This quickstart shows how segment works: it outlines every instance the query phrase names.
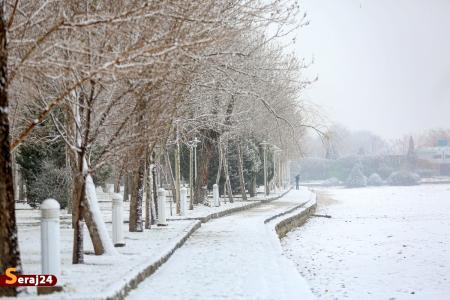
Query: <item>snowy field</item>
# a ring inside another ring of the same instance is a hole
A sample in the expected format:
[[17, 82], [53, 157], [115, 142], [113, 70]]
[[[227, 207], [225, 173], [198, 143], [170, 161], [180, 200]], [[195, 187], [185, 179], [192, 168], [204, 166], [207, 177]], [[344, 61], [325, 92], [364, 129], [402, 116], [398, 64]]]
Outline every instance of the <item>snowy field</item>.
[[450, 184], [437, 184], [411, 187], [386, 187], [351, 189], [330, 188], [317, 190], [321, 193], [316, 214], [333, 216], [331, 218], [313, 217], [302, 227], [290, 233], [282, 242], [285, 255], [295, 262], [299, 271], [309, 283], [315, 295], [323, 299], [450, 299]]

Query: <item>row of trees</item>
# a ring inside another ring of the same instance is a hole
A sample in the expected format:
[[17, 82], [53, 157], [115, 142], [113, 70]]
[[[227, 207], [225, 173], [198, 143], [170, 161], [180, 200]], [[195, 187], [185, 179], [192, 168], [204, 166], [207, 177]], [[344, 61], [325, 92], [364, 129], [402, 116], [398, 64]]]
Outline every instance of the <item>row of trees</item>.
[[[300, 152], [299, 143], [309, 117], [298, 97], [309, 81], [300, 79], [301, 71], [306, 66], [281, 48], [273, 41], [306, 24], [305, 17], [298, 18], [299, 5], [293, 0], [237, 0], [225, 1], [207, 0], [191, 1], [177, 0], [143, 1], [126, 0], [90, 1], [5, 0], [0, 3], [0, 270], [13, 266], [21, 270], [14, 206], [13, 160], [25, 166], [33, 154], [37, 160], [56, 157], [59, 162], [56, 167], [71, 170], [67, 180], [68, 208], [73, 214], [74, 240], [73, 263], [83, 263], [83, 220], [87, 225], [96, 255], [115, 252], [104, 225], [95, 198], [93, 178], [105, 173], [114, 178], [117, 191], [124, 178], [131, 182], [130, 231], [143, 231], [142, 212], [144, 189], [147, 185], [146, 211], [149, 215], [145, 226], [150, 228], [155, 192], [160, 180], [155, 171], [155, 166], [169, 165], [169, 151], [195, 138], [200, 138], [198, 175], [195, 186], [195, 202], [205, 201], [205, 188], [211, 188], [211, 166], [215, 164], [214, 155], [218, 155], [221, 167], [216, 174], [224, 173], [230, 196], [232, 191], [229, 167], [230, 149], [237, 154], [238, 175], [241, 192], [245, 195], [246, 181], [255, 177], [260, 167], [257, 157], [259, 142], [266, 140], [282, 148], [285, 161]], [[17, 289], [0, 287], [0, 295], [17, 295]], [[55, 165], [42, 164], [39, 170], [53, 170]], [[21, 174], [30, 178], [37, 174]]]
[[[323, 134], [319, 136], [309, 136], [306, 138], [308, 146], [306, 150], [306, 155], [314, 157], [323, 157], [329, 159], [336, 159], [354, 155], [402, 155], [408, 151], [411, 135], [405, 135], [398, 138], [387, 140], [369, 131], [363, 130], [353, 131], [339, 124], [333, 124], [323, 130]], [[416, 145], [418, 148], [431, 147], [437, 146], [440, 140], [450, 141], [450, 129], [437, 128], [427, 130], [412, 135]]]

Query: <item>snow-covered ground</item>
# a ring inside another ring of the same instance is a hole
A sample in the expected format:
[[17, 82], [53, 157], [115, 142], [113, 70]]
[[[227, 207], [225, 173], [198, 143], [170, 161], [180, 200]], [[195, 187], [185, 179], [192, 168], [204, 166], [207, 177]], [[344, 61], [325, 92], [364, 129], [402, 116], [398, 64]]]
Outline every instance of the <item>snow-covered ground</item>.
[[[259, 197], [246, 201], [239, 201], [223, 203], [218, 207], [210, 207], [202, 205], [195, 205], [194, 210], [188, 210], [185, 217], [169, 217], [168, 226], [160, 227], [154, 226], [149, 230], [132, 233], [128, 232], [128, 223], [123, 224], [124, 229], [126, 246], [117, 248], [119, 255], [93, 256], [93, 249], [87, 229], [85, 228], [84, 240], [85, 260], [85, 264], [75, 265], [71, 264], [72, 254], [73, 231], [71, 227], [71, 216], [61, 209], [61, 241], [62, 275], [58, 279], [64, 286], [64, 294], [54, 294], [49, 298], [58, 299], [69, 299], [73, 297], [91, 299], [96, 295], [117, 290], [147, 266], [158, 260], [169, 251], [199, 222], [195, 220], [179, 220], [183, 218], [202, 218], [215, 213], [253, 204], [264, 197]], [[40, 252], [40, 209], [32, 209], [26, 204], [16, 203], [16, 209], [19, 241], [24, 271], [27, 274], [37, 274], [41, 273]], [[102, 217], [106, 223], [106, 228], [110, 236], [112, 231], [111, 220], [111, 213], [112, 205], [110, 197], [105, 193], [97, 191]], [[124, 202], [124, 218], [126, 222], [129, 218], [129, 202]], [[170, 200], [166, 204], [166, 215], [170, 216]], [[37, 292], [33, 287], [28, 290], [32, 296]], [[280, 194], [272, 194], [272, 198]], [[174, 214], [174, 205], [171, 206]]]
[[297, 264], [298, 269], [310, 284], [315, 295], [323, 299], [450, 299], [450, 184], [437, 184], [408, 187], [386, 187], [351, 189], [320, 189], [322, 196], [319, 200], [316, 214], [333, 216], [331, 218], [313, 217], [305, 225], [290, 233], [282, 242], [285, 254]]
[[[71, 264], [72, 254], [73, 231], [70, 225], [61, 226], [61, 241], [62, 275], [58, 280], [63, 284], [65, 297], [70, 300], [73, 296], [90, 298], [94, 294], [116, 290], [131, 276], [150, 263], [157, 260], [164, 254], [188, 231], [194, 226], [196, 221], [186, 221], [169, 222], [169, 226], [161, 227], [155, 226], [143, 232], [128, 232], [128, 224], [124, 224], [125, 242], [127, 246], [118, 248], [119, 255], [111, 255], [97, 256], [93, 255], [93, 248], [89, 238], [89, 234], [86, 229], [84, 242], [85, 252], [92, 253], [85, 256], [85, 263], [78, 265]], [[31, 226], [19, 227], [19, 240], [25, 274], [41, 274], [40, 253], [40, 227]], [[54, 294], [53, 299], [61, 299], [62, 295]], [[107, 228], [111, 235], [111, 225], [107, 224]], [[33, 294], [37, 291], [32, 288], [29, 293]]]
[[293, 264], [282, 256], [279, 241], [275, 238], [275, 233], [270, 230], [271, 226], [263, 224], [265, 219], [309, 200], [310, 194], [307, 190], [290, 192], [281, 199], [238, 213], [211, 221], [205, 224], [193, 234], [183, 247], [176, 252], [171, 259], [154, 274], [142, 283], [129, 295], [129, 299], [187, 299], [234, 299], [272, 299], [276, 300], [291, 299], [311, 299], [312, 295], [307, 285], [295, 268]]

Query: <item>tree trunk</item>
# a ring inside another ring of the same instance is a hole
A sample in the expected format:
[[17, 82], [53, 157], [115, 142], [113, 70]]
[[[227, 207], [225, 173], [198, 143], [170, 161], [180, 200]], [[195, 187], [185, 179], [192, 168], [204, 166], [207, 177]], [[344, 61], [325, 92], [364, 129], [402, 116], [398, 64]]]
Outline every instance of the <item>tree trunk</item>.
[[129, 230], [131, 232], [142, 232], [143, 230], [142, 210], [143, 198], [144, 183], [145, 169], [145, 165], [142, 163], [140, 163], [138, 169], [134, 173], [133, 183], [133, 187], [130, 204]]
[[202, 135], [205, 137], [200, 145], [199, 161], [198, 172], [198, 176], [196, 180], [194, 198], [195, 196], [195, 204], [202, 203], [204, 202], [207, 196], [207, 192], [209, 175], [209, 166], [210, 160], [213, 154], [214, 142], [218, 139], [219, 135], [216, 131], [212, 130], [203, 130]]
[[85, 185], [83, 176], [81, 172], [74, 177], [73, 192], [73, 197], [72, 206], [73, 204], [72, 213], [72, 225], [74, 229], [74, 237], [72, 257], [72, 264], [80, 264], [84, 262], [83, 237], [83, 210], [82, 201], [85, 197]]
[[254, 173], [253, 172], [251, 182], [249, 190], [250, 197], [255, 197], [256, 195], [256, 174]]
[[227, 189], [227, 184], [226, 179], [223, 184], [223, 189], [222, 187], [223, 193], [224, 202], [226, 205], [227, 201], [226, 199]]
[[[75, 178], [78, 171], [77, 161], [77, 157], [75, 153], [67, 143], [65, 145], [65, 164], [66, 168], [71, 170], [72, 178], [70, 184], [69, 191], [72, 197], [68, 197], [67, 205], [66, 207], [68, 214], [72, 214], [72, 226], [74, 229], [74, 222], [75, 220], [73, 212], [74, 208], [73, 200], [74, 200]], [[67, 132], [67, 136], [72, 138], [74, 143], [77, 143], [76, 139], [77, 131], [77, 127], [76, 122], [74, 117], [74, 113], [77, 112], [77, 106], [74, 102], [63, 106], [64, 120], [66, 127]]]
[[129, 176], [128, 172], [127, 172], [124, 177], [124, 192], [123, 201], [128, 201], [129, 197]]
[[[165, 152], [166, 168], [168, 175], [169, 173], [169, 177], [171, 188], [172, 197], [171, 199], [171, 203], [173, 203], [175, 199], [177, 191], [176, 190], [175, 183], [175, 179], [172, 170], [172, 168], [168, 151]], [[170, 213], [172, 214], [172, 207]]]
[[226, 182], [225, 182], [228, 193], [229, 202], [231, 203], [235, 202], [234, 201], [232, 193], [232, 189], [229, 174], [228, 165], [227, 150], [227, 146], [225, 143], [223, 151], [223, 165], [224, 169], [225, 177]]
[[157, 168], [155, 167], [153, 167], [151, 171], [152, 173], [153, 196], [152, 198], [151, 205], [151, 223], [152, 225], [156, 225], [156, 221], [158, 213], [157, 198], [158, 183], [157, 176], [158, 178]]
[[83, 219], [85, 220], [93, 246], [95, 255], [101, 255], [106, 253], [115, 254], [114, 246], [109, 236], [100, 211], [96, 197], [94, 184], [92, 178], [87, 171], [87, 163], [85, 159], [84, 151], [79, 153], [79, 165], [80, 171], [77, 175], [75, 184], [74, 195], [74, 236], [73, 259], [73, 264], [83, 263]]
[[[8, 79], [7, 72], [7, 57], [8, 59], [7, 46], [4, 8], [4, 4], [2, 0], [0, 7], [0, 272], [3, 273], [6, 268], [13, 267], [20, 273], [22, 272], [16, 222], [15, 211], [14, 188], [13, 183], [12, 162], [10, 150], [10, 129], [8, 115], [8, 110], [9, 106], [7, 88]], [[16, 296], [19, 290], [15, 287], [0, 287], [0, 296]]]
[[222, 160], [223, 162], [222, 155], [222, 149], [220, 139], [219, 137], [219, 141], [217, 145], [219, 160], [219, 164], [216, 177], [216, 184], [219, 185], [222, 169]]
[[237, 145], [237, 152], [239, 174], [240, 184], [240, 188], [243, 202], [247, 200], [247, 196], [245, 186], [245, 182], [243, 166], [243, 159], [242, 150], [240, 142], [238, 142]]
[[145, 181], [144, 179], [145, 185], [145, 198], [144, 209], [145, 213], [144, 218], [144, 228], [146, 229], [150, 229], [151, 227], [151, 204], [150, 206], [152, 194], [152, 189], [151, 191], [152, 185], [151, 170], [146, 171]]
[[153, 169], [154, 167], [153, 158], [151, 154], [147, 156], [147, 165], [145, 185], [146, 192], [145, 205], [145, 229], [149, 229], [151, 228], [152, 220], [152, 198], [154, 193], [153, 192], [154, 187], [153, 184]]
[[120, 193], [120, 189], [121, 175], [119, 174], [115, 177], [114, 184], [114, 192], [116, 193]]
[[20, 201], [25, 201], [26, 195], [25, 197], [25, 192], [24, 188], [25, 184], [22, 173], [23, 172], [19, 169], [18, 183], [19, 187], [18, 192], [19, 193], [18, 197]]
[[115, 249], [112, 241], [109, 236], [99, 208], [97, 198], [96, 199], [95, 186], [92, 178], [88, 173], [85, 178], [85, 182], [86, 196], [83, 203], [83, 216], [85, 220], [90, 236], [91, 240], [93, 244], [95, 255], [101, 255], [107, 253], [112, 254], [116, 254]]
[[116, 168], [115, 172], [114, 181], [114, 193], [120, 193], [120, 191], [121, 181], [124, 169], [124, 165], [123, 163], [120, 167]]
[[18, 194], [17, 185], [18, 180], [17, 171], [17, 166], [16, 162], [15, 155], [14, 153], [11, 153], [12, 167], [13, 180], [14, 198], [15, 202], [16, 201], [20, 199], [17, 199]]
[[[73, 202], [73, 197], [68, 197], [67, 201], [66, 208], [68, 214], [72, 214], [73, 210], [73, 205], [72, 200]], [[70, 182], [69, 193], [73, 194], [74, 185], [74, 181], [73, 180]], [[74, 219], [72, 217], [72, 226], [73, 228], [73, 223]], [[70, 192], [71, 191], [73, 192]]]

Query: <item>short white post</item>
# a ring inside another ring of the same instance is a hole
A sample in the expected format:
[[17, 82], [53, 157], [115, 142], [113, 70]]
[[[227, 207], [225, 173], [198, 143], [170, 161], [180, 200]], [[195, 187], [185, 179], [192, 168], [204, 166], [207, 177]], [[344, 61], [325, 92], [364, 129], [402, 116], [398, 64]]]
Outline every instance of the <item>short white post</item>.
[[117, 193], [113, 193], [112, 196], [112, 219], [113, 243], [115, 247], [121, 247], [125, 246], [124, 236], [123, 229], [123, 199], [121, 195]]
[[181, 216], [185, 216], [186, 215], [187, 197], [187, 189], [184, 187], [183, 186], [180, 190], [180, 196], [181, 200], [180, 207], [180, 214]]
[[219, 186], [216, 184], [214, 184], [213, 187], [213, 200], [214, 206], [218, 207], [220, 206], [219, 195]]
[[166, 192], [164, 188], [159, 188], [158, 193], [158, 226], [165, 226], [167, 225], [166, 216], [165, 206], [166, 202]]
[[61, 267], [60, 248], [60, 222], [59, 218], [60, 212], [60, 205], [55, 199], [45, 199], [40, 207], [41, 211], [41, 254], [42, 274], [56, 276], [59, 286], [60, 284]]

